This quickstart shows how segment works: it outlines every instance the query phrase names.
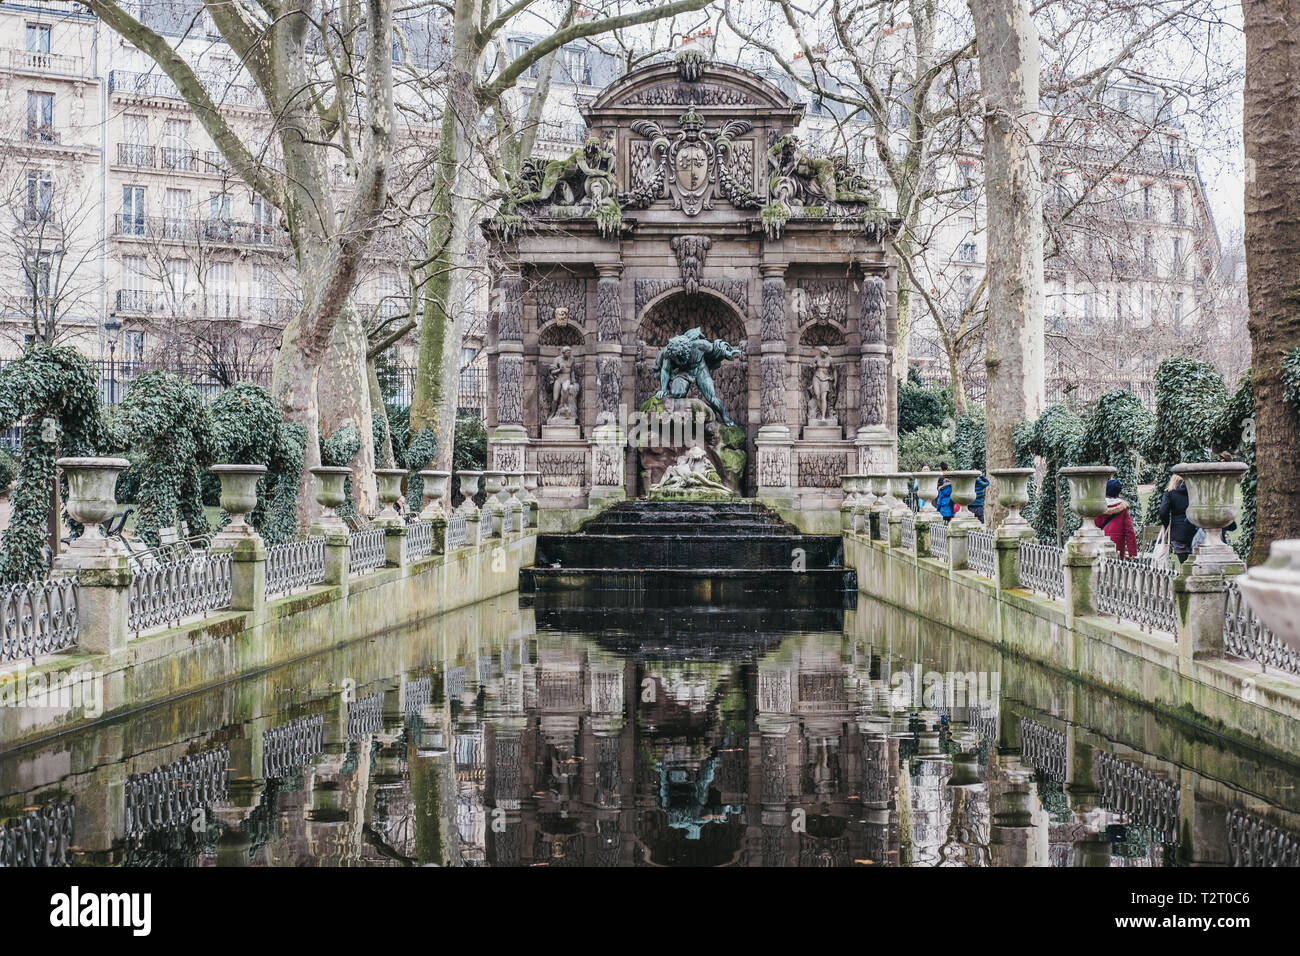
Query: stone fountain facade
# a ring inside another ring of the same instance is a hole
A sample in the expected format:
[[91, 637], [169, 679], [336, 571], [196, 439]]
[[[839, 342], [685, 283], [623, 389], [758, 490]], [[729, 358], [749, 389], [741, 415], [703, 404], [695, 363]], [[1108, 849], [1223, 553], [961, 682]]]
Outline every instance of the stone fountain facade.
[[[497, 217], [482, 224], [496, 268], [488, 346], [490, 467], [539, 471], [542, 507], [576, 507], [643, 494], [680, 450], [701, 443], [738, 493], [795, 508], [838, 507], [841, 474], [892, 471], [896, 466], [896, 386], [892, 374], [896, 328], [895, 261], [888, 242], [899, 224], [881, 208], [875, 190], [842, 159], [809, 156], [792, 135], [804, 108], [754, 73], [706, 61], [694, 52], [633, 71], [603, 91], [583, 112], [592, 136], [567, 160], [526, 165], [521, 183]], [[695, 392], [664, 411], [680, 415], [686, 436], [672, 433], [668, 415], [637, 416], [659, 388], [655, 358], [671, 337], [696, 328], [741, 350], [713, 374], [717, 395], [737, 427], [725, 430], [715, 418], [701, 430], [689, 423]], [[669, 449], [644, 449], [647, 434]]]

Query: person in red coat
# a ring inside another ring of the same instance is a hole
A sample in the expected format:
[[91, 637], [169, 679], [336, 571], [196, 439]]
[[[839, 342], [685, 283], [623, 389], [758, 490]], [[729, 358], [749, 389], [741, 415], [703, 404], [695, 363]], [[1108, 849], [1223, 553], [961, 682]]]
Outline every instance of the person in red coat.
[[1136, 557], [1137, 553], [1137, 541], [1128, 503], [1120, 497], [1121, 487], [1119, 480], [1109, 479], [1106, 488], [1106, 501], [1107, 507], [1103, 514], [1094, 519], [1096, 526], [1102, 530], [1116, 546], [1120, 558]]

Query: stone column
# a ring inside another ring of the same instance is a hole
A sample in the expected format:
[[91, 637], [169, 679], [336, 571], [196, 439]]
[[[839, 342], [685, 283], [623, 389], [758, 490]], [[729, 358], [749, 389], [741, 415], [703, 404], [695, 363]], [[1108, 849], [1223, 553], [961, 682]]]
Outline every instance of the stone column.
[[787, 350], [786, 344], [787, 326], [785, 307], [786, 293], [785, 264], [765, 264], [760, 267], [762, 279], [761, 349], [760, 368], [760, 435], [772, 440], [789, 439], [790, 433], [787, 418], [786, 396]]
[[519, 273], [507, 272], [497, 280], [501, 295], [501, 310], [498, 317], [497, 343], [496, 398], [497, 426], [492, 435], [493, 467], [504, 470], [523, 468], [528, 436], [523, 424], [524, 413], [523, 402], [524, 365], [523, 350], [523, 283]]
[[78, 648], [84, 652], [98, 654], [113, 654], [125, 651], [128, 639], [129, 595], [133, 574], [125, 553], [115, 552], [84, 556], [70, 549], [55, 558], [51, 578], [77, 576], [79, 580], [78, 610], [79, 622]]
[[870, 273], [863, 279], [859, 327], [861, 336], [859, 413], [860, 423], [855, 441], [858, 452], [858, 472], [875, 473], [893, 471], [896, 466], [896, 439], [889, 426], [890, 416], [889, 404], [892, 355], [887, 343], [886, 286], [884, 276]]
[[622, 395], [622, 351], [621, 264], [598, 265], [596, 317], [597, 321], [596, 381], [597, 387], [597, 423], [602, 424], [621, 423], [618, 418]]

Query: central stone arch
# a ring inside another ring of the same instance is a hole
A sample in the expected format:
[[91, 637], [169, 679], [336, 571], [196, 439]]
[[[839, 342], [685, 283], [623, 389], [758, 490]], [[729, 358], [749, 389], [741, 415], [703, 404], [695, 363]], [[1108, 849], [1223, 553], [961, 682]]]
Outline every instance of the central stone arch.
[[[637, 351], [634, 402], [637, 408], [660, 388], [654, 369], [656, 354], [673, 336], [699, 326], [709, 339], [723, 339], [737, 347], [749, 337], [743, 317], [732, 303], [720, 295], [708, 290], [690, 293], [681, 288], [665, 293], [647, 305], [640, 317], [637, 329]], [[749, 421], [748, 397], [749, 389], [748, 362], [730, 361], [724, 363], [714, 376], [716, 390], [725, 407], [739, 425], [746, 427]]]

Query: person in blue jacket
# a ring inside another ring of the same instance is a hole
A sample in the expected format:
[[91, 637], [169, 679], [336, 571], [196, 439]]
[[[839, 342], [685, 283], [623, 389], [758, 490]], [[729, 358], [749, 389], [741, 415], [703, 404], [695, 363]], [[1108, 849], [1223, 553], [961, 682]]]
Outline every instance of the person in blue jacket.
[[[938, 482], [938, 497], [936, 503], [936, 508], [945, 522], [950, 521], [954, 513], [954, 504], [952, 500], [952, 484], [946, 474], [942, 474]], [[948, 462], [941, 462], [940, 467], [941, 473], [946, 473], [949, 469]]]
[[971, 511], [974, 515], [982, 524], [984, 521], [984, 511], [985, 491], [989, 484], [987, 477], [981, 473], [977, 478], [975, 482], [975, 497], [971, 505]]

